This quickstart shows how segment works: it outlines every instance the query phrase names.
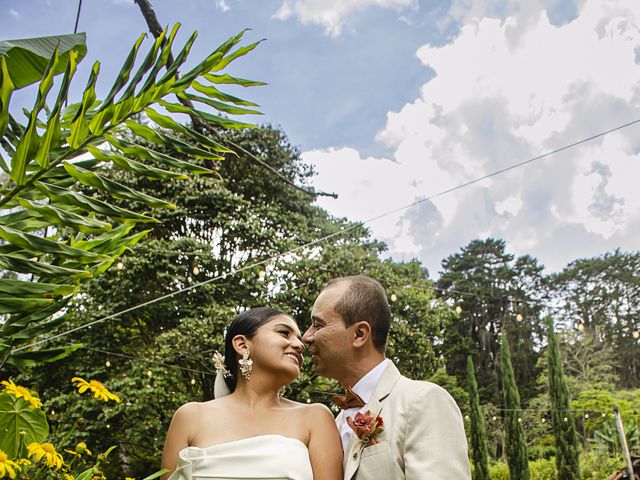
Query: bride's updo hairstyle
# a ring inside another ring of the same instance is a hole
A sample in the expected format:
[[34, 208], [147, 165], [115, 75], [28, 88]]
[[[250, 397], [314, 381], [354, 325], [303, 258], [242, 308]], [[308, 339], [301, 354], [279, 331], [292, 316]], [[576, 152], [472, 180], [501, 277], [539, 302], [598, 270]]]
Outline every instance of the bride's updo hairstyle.
[[238, 358], [232, 343], [233, 338], [240, 334], [250, 340], [255, 336], [258, 329], [275, 317], [286, 314], [280, 310], [268, 307], [258, 307], [244, 312], [235, 317], [231, 322], [226, 332], [224, 351], [225, 365], [231, 375], [223, 379], [231, 392], [234, 391], [237, 384], [238, 372]]

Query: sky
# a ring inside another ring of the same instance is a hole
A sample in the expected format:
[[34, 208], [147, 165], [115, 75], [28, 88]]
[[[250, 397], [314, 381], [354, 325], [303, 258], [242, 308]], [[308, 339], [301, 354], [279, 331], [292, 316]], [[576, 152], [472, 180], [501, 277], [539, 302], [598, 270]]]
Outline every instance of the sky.
[[[182, 23], [180, 40], [195, 30], [200, 33], [190, 57], [199, 60], [224, 40], [247, 27], [246, 42], [266, 39], [256, 50], [233, 65], [230, 73], [269, 83], [241, 94], [259, 104], [264, 115], [253, 120], [280, 126], [317, 174], [312, 183], [316, 189], [338, 193], [338, 199], [320, 198], [318, 203], [335, 215], [362, 222], [395, 211], [367, 224], [374, 237], [388, 243], [387, 255], [397, 260], [419, 259], [435, 278], [441, 269], [441, 260], [477, 238], [504, 238], [509, 253], [534, 255], [550, 272], [559, 271], [573, 259], [597, 256], [615, 249], [637, 251], [640, 241], [640, 123], [449, 193], [433, 196], [491, 173], [640, 118], [640, 1], [630, 0], [157, 0], [151, 2], [162, 25]], [[92, 62], [102, 62], [98, 93], [104, 96], [134, 41], [147, 27], [133, 0], [84, 0], [78, 30], [87, 32], [88, 52], [73, 89], [80, 93]], [[78, 0], [0, 0], [0, 39], [24, 38], [73, 32]]]

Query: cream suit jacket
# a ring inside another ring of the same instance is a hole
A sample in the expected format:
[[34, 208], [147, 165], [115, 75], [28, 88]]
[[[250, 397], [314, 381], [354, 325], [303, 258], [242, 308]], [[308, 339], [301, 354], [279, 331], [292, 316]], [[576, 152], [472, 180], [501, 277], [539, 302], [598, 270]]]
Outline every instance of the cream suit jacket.
[[[344, 480], [471, 480], [466, 438], [461, 414], [454, 400], [446, 390], [430, 382], [410, 380], [402, 375], [393, 363], [388, 363], [365, 409], [381, 416], [384, 422], [384, 430], [377, 438], [379, 443], [365, 448], [354, 433], [347, 447], [343, 463]], [[343, 416], [342, 412], [337, 418], [338, 426]]]

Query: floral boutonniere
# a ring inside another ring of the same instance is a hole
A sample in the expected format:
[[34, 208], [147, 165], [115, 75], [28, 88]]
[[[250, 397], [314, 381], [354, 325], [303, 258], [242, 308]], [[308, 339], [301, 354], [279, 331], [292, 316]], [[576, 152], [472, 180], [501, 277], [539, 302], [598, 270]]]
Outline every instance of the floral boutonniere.
[[384, 422], [382, 416], [373, 414], [368, 409], [365, 413], [357, 412], [354, 417], [347, 417], [346, 420], [348, 424], [356, 434], [360, 440], [361, 444], [365, 447], [377, 444], [378, 440], [377, 437], [384, 431]]

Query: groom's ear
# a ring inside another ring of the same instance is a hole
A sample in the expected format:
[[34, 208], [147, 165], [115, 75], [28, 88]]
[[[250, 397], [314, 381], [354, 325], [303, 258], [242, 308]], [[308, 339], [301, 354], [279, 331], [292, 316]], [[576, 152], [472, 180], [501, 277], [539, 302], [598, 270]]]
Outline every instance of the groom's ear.
[[361, 321], [354, 324], [354, 335], [353, 344], [354, 348], [359, 348], [365, 346], [369, 341], [371, 337], [371, 325], [365, 321]]
[[249, 350], [249, 347], [248, 342], [245, 336], [243, 335], [238, 335], [233, 338], [231, 342], [233, 347], [237, 354], [242, 355], [244, 351]]

